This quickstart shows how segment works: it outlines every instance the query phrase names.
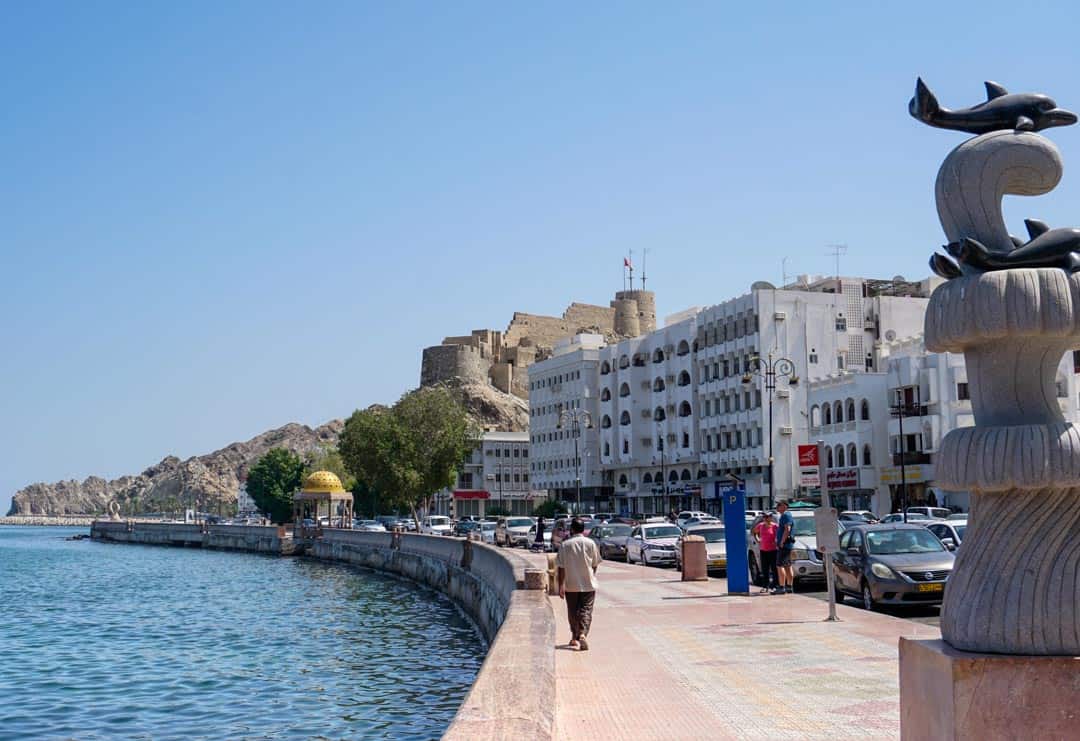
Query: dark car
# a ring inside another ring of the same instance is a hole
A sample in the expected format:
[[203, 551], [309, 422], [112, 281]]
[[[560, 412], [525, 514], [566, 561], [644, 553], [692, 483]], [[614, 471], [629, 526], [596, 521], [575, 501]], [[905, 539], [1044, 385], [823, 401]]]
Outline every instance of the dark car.
[[454, 531], [454, 535], [466, 537], [472, 532], [480, 529], [480, 522], [468, 520], [459, 522], [455, 526]]
[[606, 559], [619, 560], [626, 560], [626, 541], [632, 530], [630, 525], [619, 523], [598, 525], [591, 530], [589, 536], [596, 542], [602, 557]]
[[881, 604], [941, 604], [946, 583], [953, 569], [954, 557], [934, 534], [921, 525], [907, 524], [853, 525], [840, 536], [840, 550], [833, 554], [836, 598], [839, 603], [849, 594], [859, 597], [864, 608], [870, 610]]

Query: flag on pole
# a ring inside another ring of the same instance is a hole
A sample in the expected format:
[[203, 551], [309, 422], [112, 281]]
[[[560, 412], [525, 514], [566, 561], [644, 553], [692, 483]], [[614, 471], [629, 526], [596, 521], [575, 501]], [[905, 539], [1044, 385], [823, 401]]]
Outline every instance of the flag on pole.
[[628, 257], [624, 257], [624, 268], [628, 268], [632, 269], [633, 267], [631, 259]]

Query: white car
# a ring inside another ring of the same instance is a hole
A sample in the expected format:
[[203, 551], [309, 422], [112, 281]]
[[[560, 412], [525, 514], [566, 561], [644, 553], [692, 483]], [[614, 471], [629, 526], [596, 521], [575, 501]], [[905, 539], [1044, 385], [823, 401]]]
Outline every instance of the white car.
[[685, 529], [689, 520], [697, 520], [709, 517], [708, 513], [697, 511], [683, 511], [678, 514], [676, 523], [679, 527]]
[[[821, 554], [817, 552], [816, 529], [813, 510], [789, 510], [794, 522], [792, 534], [796, 541], [791, 553], [791, 564], [795, 583], [811, 582], [825, 582], [825, 572]], [[760, 545], [755, 542], [751, 533], [749, 537], [748, 550], [749, 569], [752, 582], [764, 586], [763, 575], [761, 570]], [[751, 527], [751, 531], [760, 522], [762, 518], [756, 518]], [[779, 515], [773, 520], [779, 523]], [[839, 525], [842, 531], [843, 525]]]
[[639, 562], [644, 565], [663, 564], [674, 564], [676, 559], [675, 552], [676, 544], [683, 533], [676, 525], [659, 523], [647, 523], [635, 527], [627, 539], [627, 563]]
[[909, 517], [913, 514], [920, 514], [929, 519], [947, 519], [952, 512], [949, 509], [936, 507], [924, 506], [914, 506], [907, 509]]
[[942, 543], [950, 551], [956, 550], [960, 545], [966, 533], [968, 522], [966, 519], [962, 520], [958, 519], [952, 519], [944, 521], [934, 521], [924, 526], [940, 539]]
[[496, 531], [496, 544], [506, 546], [527, 546], [529, 529], [536, 523], [531, 517], [517, 517], [511, 516], [498, 519]]
[[422, 520], [420, 532], [423, 534], [447, 536], [452, 534], [452, 526], [450, 518], [445, 516], [428, 516]]
[[[543, 551], [552, 551], [551, 541], [552, 529], [550, 525], [546, 525], [543, 534]], [[528, 529], [526, 547], [531, 549], [536, 547], [535, 544], [537, 525], [535, 524]]]
[[383, 524], [376, 520], [364, 520], [356, 523], [353, 529], [366, 532], [387, 532], [386, 528]]
[[484, 543], [494, 545], [495, 543], [495, 536], [497, 525], [497, 521], [489, 521], [485, 520], [480, 522], [480, 529], [481, 541]]
[[[706, 570], [722, 570], [726, 572], [727, 562], [725, 527], [719, 522], [714, 525], [710, 524], [691, 526], [684, 531], [686, 536], [692, 535], [704, 537], [706, 550]], [[675, 551], [677, 570], [682, 571], [682, 544], [680, 539]]]

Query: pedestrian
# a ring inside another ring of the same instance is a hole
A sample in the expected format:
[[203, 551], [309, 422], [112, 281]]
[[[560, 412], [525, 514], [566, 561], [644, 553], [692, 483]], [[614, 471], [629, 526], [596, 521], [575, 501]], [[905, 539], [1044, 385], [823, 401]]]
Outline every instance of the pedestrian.
[[793, 534], [794, 526], [794, 519], [788, 511], [787, 501], [782, 501], [777, 504], [777, 509], [780, 515], [777, 527], [777, 567], [779, 582], [777, 593], [793, 593], [793, 572], [791, 559], [795, 541]]
[[761, 558], [760, 566], [766, 582], [765, 586], [761, 590], [762, 594], [770, 592], [778, 593], [777, 552], [777, 534], [778, 526], [774, 520], [771, 512], [765, 512], [761, 521], [753, 528], [753, 536], [758, 544]]
[[591, 539], [584, 537], [584, 522], [575, 517], [570, 526], [570, 536], [561, 542], [556, 559], [558, 574], [559, 596], [566, 601], [571, 634], [570, 647], [584, 651], [588, 650], [587, 638], [591, 624], [592, 614], [597, 585], [595, 573], [602, 559], [596, 543]]
[[544, 519], [541, 515], [538, 519], [536, 527], [536, 535], [534, 540], [533, 549], [543, 551], [544, 549], [544, 541], [545, 523]]

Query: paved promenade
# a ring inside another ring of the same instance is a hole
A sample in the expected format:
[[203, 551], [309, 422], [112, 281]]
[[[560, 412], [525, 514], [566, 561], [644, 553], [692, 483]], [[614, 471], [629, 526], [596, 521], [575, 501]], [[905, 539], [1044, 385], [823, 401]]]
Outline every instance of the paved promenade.
[[557, 618], [556, 683], [557, 733], [559, 739], [633, 738], [638, 740], [778, 738], [782, 739], [899, 738], [897, 637], [938, 638], [937, 628], [844, 606], [838, 607], [841, 623], [826, 623], [827, 604], [801, 595], [727, 597], [724, 579], [683, 584], [679, 572], [604, 561], [598, 573], [600, 584], [587, 653], [570, 650], [564, 602], [553, 596]]

